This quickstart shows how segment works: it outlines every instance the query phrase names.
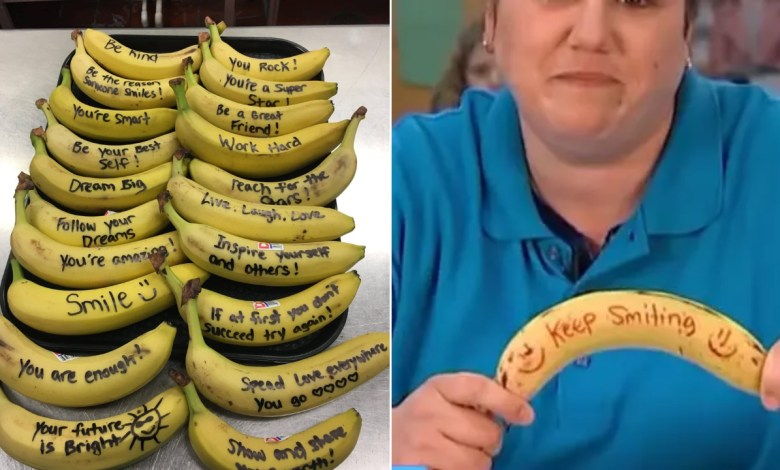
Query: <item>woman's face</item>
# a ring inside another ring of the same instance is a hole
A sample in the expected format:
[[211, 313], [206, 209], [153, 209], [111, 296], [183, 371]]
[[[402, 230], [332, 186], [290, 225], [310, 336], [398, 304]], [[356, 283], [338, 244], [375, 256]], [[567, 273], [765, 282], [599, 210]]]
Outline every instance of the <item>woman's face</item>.
[[523, 117], [534, 127], [557, 137], [584, 138], [605, 138], [614, 133], [641, 132], [668, 113], [687, 59], [684, 19], [685, 0], [497, 0], [495, 18], [489, 8], [486, 24], [488, 38], [492, 38], [498, 65], [504, 79], [512, 88], [518, 100], [522, 103]]

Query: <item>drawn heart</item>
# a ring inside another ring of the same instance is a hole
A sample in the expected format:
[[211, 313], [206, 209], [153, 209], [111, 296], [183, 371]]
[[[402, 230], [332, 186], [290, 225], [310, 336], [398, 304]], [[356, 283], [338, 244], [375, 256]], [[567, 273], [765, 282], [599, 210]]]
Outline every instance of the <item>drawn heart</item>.
[[333, 393], [334, 389], [334, 385], [332, 384], [328, 384], [330, 385], [326, 385], [323, 387], [325, 391], [329, 393]]
[[335, 383], [338, 388], [343, 388], [346, 386], [347, 382], [346, 378], [344, 378], [337, 380]]
[[323, 388], [321, 387], [319, 387], [312, 390], [312, 394], [317, 397], [321, 397], [323, 393]]
[[355, 373], [349, 374], [347, 378], [350, 380], [348, 381], [357, 382], [358, 378], [358, 374], [356, 371]]

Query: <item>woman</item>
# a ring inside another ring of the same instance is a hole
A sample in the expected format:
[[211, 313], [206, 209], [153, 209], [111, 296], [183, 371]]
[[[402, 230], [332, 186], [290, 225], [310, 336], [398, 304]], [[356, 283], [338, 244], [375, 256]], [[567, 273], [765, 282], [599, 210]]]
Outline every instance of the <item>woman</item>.
[[780, 202], [780, 102], [758, 87], [707, 80], [689, 67], [690, 22], [696, 11], [696, 0], [488, 0], [484, 43], [494, 54], [507, 87], [496, 94], [468, 90], [459, 109], [435, 115], [409, 117], [395, 126], [393, 138], [393, 464], [416, 464], [439, 470], [530, 469], [602, 470], [607, 469], [655, 470], [728, 469], [773, 470], [780, 466], [780, 439], [778, 346], [772, 347], [764, 368], [760, 398], [732, 388], [695, 364], [665, 353], [623, 349], [581, 358], [558, 373], [529, 403], [505, 391], [493, 379], [500, 356], [510, 337], [538, 312], [578, 293], [608, 289], [650, 289], [670, 292], [705, 303], [737, 320], [769, 348], [780, 338], [779, 264]]
[[432, 111], [435, 112], [458, 106], [462, 94], [468, 87], [479, 87], [489, 89], [495, 89], [501, 86], [493, 56], [487, 52], [482, 43], [482, 36], [484, 31], [483, 22], [479, 21], [474, 23], [462, 31], [458, 38], [457, 44], [448, 66], [440, 81], [433, 90]]

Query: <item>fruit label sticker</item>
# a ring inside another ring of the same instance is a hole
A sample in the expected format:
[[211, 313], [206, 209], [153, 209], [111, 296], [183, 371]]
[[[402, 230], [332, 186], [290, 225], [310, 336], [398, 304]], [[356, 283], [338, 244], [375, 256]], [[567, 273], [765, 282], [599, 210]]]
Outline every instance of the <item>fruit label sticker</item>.
[[57, 358], [60, 362], [66, 362], [75, 359], [77, 359], [77, 357], [59, 353], [53, 353]]
[[253, 308], [256, 310], [266, 309], [270, 308], [279, 307], [281, 304], [277, 301], [274, 300], [270, 301], [266, 301], [256, 302], [258, 301], [253, 302]]
[[115, 214], [117, 212], [115, 212], [111, 210], [107, 210], [104, 215], [106, 216]]
[[285, 436], [281, 437], [268, 437], [264, 438], [264, 441], [267, 442], [280, 442], [289, 438], [289, 436]]
[[283, 250], [284, 248], [283, 244], [276, 244], [264, 242], [258, 242], [258, 249], [263, 250]]

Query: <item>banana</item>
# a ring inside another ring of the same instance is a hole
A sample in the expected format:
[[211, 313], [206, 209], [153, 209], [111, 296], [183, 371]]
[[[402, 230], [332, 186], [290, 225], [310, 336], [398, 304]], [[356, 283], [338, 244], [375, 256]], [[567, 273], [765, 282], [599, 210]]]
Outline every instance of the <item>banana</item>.
[[[146, 109], [175, 106], [175, 98], [170, 87], [165, 85], [170, 79], [181, 76], [181, 72], [159, 80], [141, 82], [114, 75], [102, 68], [86, 51], [82, 32], [77, 29], [72, 32], [71, 37], [76, 44], [76, 51], [69, 64], [72, 75], [78, 88], [88, 97], [101, 104], [112, 108], [125, 110]], [[193, 80], [197, 80], [197, 76], [193, 75]]]
[[12, 389], [29, 398], [52, 405], [67, 407], [85, 407], [108, 403], [126, 396], [140, 389], [154, 378], [166, 364], [170, 356], [177, 328], [164, 322], [154, 329], [137, 337], [116, 349], [100, 355], [80, 357], [65, 361], [57, 354], [41, 347], [30, 340], [4, 317], [0, 317], [0, 379]]
[[87, 213], [104, 213], [108, 210], [122, 211], [136, 207], [155, 198], [157, 194], [165, 188], [170, 176], [172, 165], [170, 161], [148, 171], [127, 177], [103, 178], [81, 177], [70, 172], [49, 156], [43, 139], [44, 133], [43, 128], [39, 127], [31, 132], [31, 140], [35, 149], [35, 154], [30, 164], [30, 174], [35, 185], [46, 195], [54, 201], [70, 209]]
[[154, 53], [137, 51], [121, 44], [110, 36], [100, 31], [87, 29], [84, 35], [84, 42], [86, 50], [91, 57], [110, 71], [122, 77], [139, 80], [156, 80], [170, 78], [181, 74], [181, 60], [188, 56], [194, 58], [193, 70], [198, 71], [202, 61], [202, 54], [196, 44], [181, 50], [169, 53]]
[[563, 367], [577, 357], [595, 352], [624, 348], [641, 348], [667, 352], [701, 366], [735, 388], [758, 395], [762, 368], [766, 354], [765, 349], [751, 333], [727, 317], [697, 302], [663, 292], [626, 290], [588, 293], [563, 302], [539, 314], [513, 336], [501, 355], [496, 380], [513, 393], [529, 398], [538, 392]]
[[30, 201], [26, 209], [27, 220], [36, 228], [49, 237], [65, 245], [91, 247], [123, 245], [134, 240], [143, 240], [159, 233], [169, 224], [167, 217], [160, 213], [156, 200], [150, 201], [127, 211], [99, 216], [87, 217], [74, 215], [61, 210], [39, 196], [35, 189], [28, 192]]
[[60, 287], [81, 289], [111, 286], [152, 273], [153, 269], [146, 260], [149, 254], [160, 251], [168, 254], [169, 264], [176, 265], [185, 262], [186, 257], [182, 249], [178, 232], [164, 233], [147, 239], [116, 246], [88, 248], [65, 245], [52, 239], [31, 225], [27, 220], [25, 208], [25, 200], [28, 190], [32, 188], [32, 184], [23, 172], [20, 176], [20, 183], [15, 193], [15, 223], [11, 235], [11, 249], [21, 265], [37, 277]]
[[205, 22], [210, 34], [210, 51], [213, 57], [228, 70], [232, 72], [238, 72], [246, 76], [260, 80], [284, 82], [309, 80], [316, 76], [323, 68], [330, 55], [330, 51], [327, 47], [293, 56], [281, 59], [256, 59], [240, 53], [222, 40], [217, 24], [207, 16]]
[[192, 59], [188, 58], [184, 60], [187, 85], [186, 97], [189, 105], [199, 115], [218, 128], [240, 135], [254, 137], [268, 137], [289, 134], [314, 125], [327, 122], [334, 111], [334, 106], [331, 100], [313, 100], [288, 106], [277, 107], [273, 110], [261, 110], [252, 106], [236, 103], [213, 93], [207, 90], [197, 82], [197, 78], [192, 72], [190, 64]]
[[191, 261], [205, 270], [224, 278], [248, 284], [272, 286], [294, 286], [318, 282], [328, 277], [345, 272], [351, 268], [365, 256], [365, 247], [343, 242], [314, 242], [310, 243], [276, 244], [253, 240], [231, 235], [208, 225], [187, 222], [176, 212], [171, 203], [171, 194], [167, 190], [157, 198], [161, 207], [180, 235], [182, 250]]
[[71, 75], [68, 66], [61, 69], [62, 81], [53, 91], [48, 100], [55, 118], [70, 130], [83, 137], [109, 142], [134, 142], [157, 137], [173, 131], [177, 114], [176, 110], [168, 108], [158, 108], [143, 110], [114, 110], [93, 107], [78, 101], [71, 91]]
[[[10, 310], [20, 321], [37, 330], [58, 335], [89, 335], [118, 329], [139, 322], [175, 305], [175, 299], [168, 286], [157, 274], [149, 274], [118, 285], [96, 289], [78, 291], [48, 288], [26, 279], [17, 260], [12, 257], [10, 261], [13, 274], [13, 280], [8, 290], [7, 297]], [[191, 263], [175, 265], [171, 271], [187, 279], [197, 277], [203, 282], [210, 277], [210, 274]]]
[[246, 202], [258, 202], [269, 205], [296, 205], [325, 206], [334, 200], [349, 186], [356, 172], [357, 160], [354, 144], [358, 126], [365, 116], [367, 108], [361, 107], [353, 114], [340, 146], [335, 150], [315, 168], [304, 175], [286, 181], [270, 182], [262, 182], [243, 179], [207, 162], [197, 159], [192, 160], [188, 169], [190, 176], [195, 182], [212, 191]]
[[343, 138], [349, 121], [345, 120], [333, 123], [317, 124], [292, 134], [271, 138], [246, 137], [220, 129], [209, 122], [189, 107], [182, 79], [173, 79], [170, 83], [176, 95], [178, 110], [178, 116], [175, 122], [176, 135], [183, 147], [189, 150], [197, 157], [244, 177], [258, 177], [279, 176], [301, 168], [327, 154], [336, 147]]
[[[197, 308], [204, 337], [223, 343], [244, 346], [265, 346], [291, 342], [297, 340], [322, 328], [340, 316], [354, 299], [361, 281], [355, 270], [348, 273], [332, 276], [299, 293], [278, 300], [261, 302], [236, 299], [203, 288], [197, 298]], [[161, 254], [154, 254], [149, 258], [158, 274], [166, 281], [176, 297], [176, 305], [182, 306], [181, 295], [184, 284], [181, 275], [176, 273], [176, 269], [170, 269]], [[259, 328], [255, 335], [255, 328], [265, 324], [276, 325], [274, 330]], [[183, 319], [187, 322], [186, 311], [183, 307], [179, 309]], [[192, 276], [183, 278], [189, 280]]]
[[211, 470], [255, 469], [258, 465], [264, 468], [268, 465], [277, 470], [290, 470], [310, 468], [336, 468], [346, 460], [357, 444], [362, 427], [362, 417], [354, 408], [325, 420], [306, 430], [287, 437], [270, 439], [250, 436], [243, 434], [209, 411], [201, 401], [196, 388], [188, 377], [174, 370], [170, 370], [169, 374], [184, 391], [189, 408], [190, 418], [188, 429], [188, 436], [198, 458]]
[[181, 159], [187, 151], [183, 150], [175, 153], [173, 161], [172, 174], [167, 187], [172, 196], [173, 208], [188, 221], [208, 225], [236, 236], [276, 243], [321, 241], [334, 240], [354, 230], [355, 226], [354, 219], [336, 210], [310, 206], [298, 206], [291, 209], [270, 207], [266, 205], [241, 201], [213, 192], [184, 176]]
[[59, 163], [69, 170], [79, 175], [103, 178], [134, 175], [154, 168], [169, 161], [174, 151], [181, 146], [174, 131], [143, 142], [121, 145], [106, 145], [82, 139], [57, 121], [47, 100], [39, 99], [35, 105], [44, 112], [48, 125], [43, 137], [49, 152]]
[[140, 407], [114, 416], [94, 421], [64, 421], [35, 414], [13, 403], [0, 390], [0, 446], [8, 455], [25, 465], [44, 470], [108, 470], [125, 468], [150, 456], [164, 446], [188, 422], [189, 408], [184, 393], [180, 387], [175, 386], [154, 397]]
[[211, 402], [229, 411], [248, 416], [284, 416], [306, 411], [327, 403], [348, 393], [377, 375], [389, 366], [389, 350], [390, 338], [388, 333], [368, 333], [354, 338], [306, 359], [287, 364], [264, 367], [250, 367], [233, 362], [215, 351], [207, 345], [199, 327], [197, 301], [201, 288], [198, 278], [187, 281], [183, 290], [182, 299], [188, 320], [189, 340], [185, 363], [188, 374], [199, 391]]
[[199, 45], [203, 58], [203, 62], [199, 72], [202, 83], [210, 91], [222, 97], [238, 103], [261, 107], [270, 107], [287, 106], [313, 100], [328, 99], [336, 95], [338, 91], [338, 85], [334, 82], [312, 81], [289, 81], [283, 82], [262, 80], [231, 71], [213, 57], [209, 48], [210, 34], [202, 31], [199, 35]]

